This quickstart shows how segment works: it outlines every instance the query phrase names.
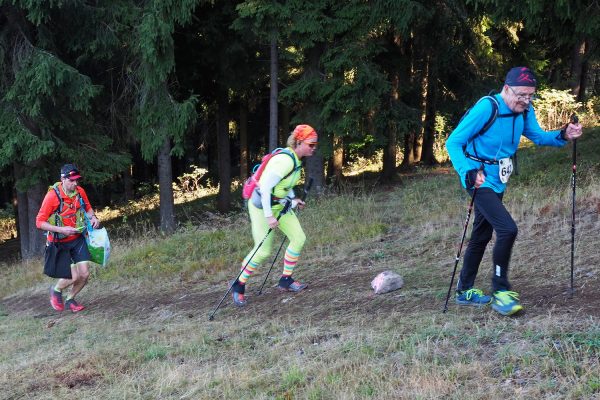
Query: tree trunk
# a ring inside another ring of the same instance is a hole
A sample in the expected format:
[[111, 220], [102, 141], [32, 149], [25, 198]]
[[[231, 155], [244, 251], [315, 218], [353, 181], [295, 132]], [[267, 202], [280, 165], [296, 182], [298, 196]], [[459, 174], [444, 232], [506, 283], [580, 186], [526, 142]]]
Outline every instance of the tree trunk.
[[219, 189], [217, 200], [217, 209], [221, 212], [226, 212], [230, 211], [231, 205], [231, 165], [230, 148], [228, 124], [229, 120], [228, 115], [228, 96], [227, 89], [223, 88], [218, 95], [217, 128], [217, 146]]
[[271, 39], [270, 54], [271, 59], [270, 66], [270, 114], [269, 137], [269, 151], [272, 151], [278, 147], [277, 141], [278, 137], [278, 60], [277, 37], [276, 33], [274, 31]]
[[425, 114], [423, 126], [423, 142], [421, 160], [425, 165], [434, 165], [438, 162], [435, 158], [433, 149], [435, 138], [435, 124], [437, 92], [437, 73], [435, 65], [431, 65], [436, 61], [433, 59], [434, 55], [431, 55], [427, 60], [428, 69], [427, 86], [427, 93], [425, 99]]
[[124, 191], [125, 201], [130, 201], [134, 199], [133, 174], [133, 170], [134, 164], [130, 164], [122, 173], [123, 179]]
[[588, 60], [584, 60], [582, 64], [581, 76], [580, 85], [579, 95], [577, 97], [577, 101], [581, 103], [585, 103], [587, 99], [586, 93], [587, 89], [587, 83], [589, 68], [589, 64]]
[[396, 172], [396, 145], [397, 147], [395, 127], [393, 123], [388, 122], [386, 125], [387, 132], [386, 136], [387, 141], [386, 145], [384, 149], [383, 158], [382, 178], [386, 181], [389, 181], [394, 179]]
[[24, 174], [23, 167], [14, 162], [13, 166], [16, 190], [17, 203], [16, 212], [18, 230], [18, 234], [20, 245], [21, 257], [25, 259], [29, 258], [29, 252], [28, 211], [27, 193], [19, 190], [17, 185]]
[[27, 256], [24, 258], [30, 258], [42, 256], [45, 244], [45, 237], [43, 232], [37, 228], [35, 220], [39, 211], [43, 198], [45, 195], [45, 185], [41, 183], [36, 183], [27, 190], [27, 224], [28, 228], [27, 230], [29, 239]]
[[577, 41], [574, 45], [571, 60], [571, 79], [569, 85], [571, 89], [571, 93], [578, 99], [580, 95], [581, 84], [582, 78], [582, 71], [584, 60], [584, 55], [586, 51], [586, 43], [585, 38], [581, 38], [581, 40]]
[[242, 180], [246, 179], [249, 175], [249, 160], [248, 137], [248, 109], [247, 104], [243, 99], [240, 104], [240, 122], [239, 126], [240, 154], [240, 176]]
[[403, 154], [403, 159], [401, 164], [400, 169], [404, 171], [409, 170], [415, 162], [414, 154], [413, 151], [413, 147], [415, 139], [415, 135], [414, 131], [404, 133]]
[[170, 156], [171, 148], [170, 139], [166, 138], [158, 154], [158, 167], [160, 210], [160, 230], [166, 233], [170, 233], [174, 231], [176, 226], [174, 208], [174, 203], [172, 183], [173, 181], [172, 177], [171, 154]]
[[286, 142], [288, 137], [292, 130], [290, 126], [290, 121], [291, 119], [289, 106], [285, 105], [282, 105], [281, 112], [281, 120], [279, 132], [280, 132], [280, 137], [279, 141], [282, 147], [286, 147], [287, 146]]
[[[306, 169], [307, 177], [313, 177], [313, 185], [312, 190], [317, 197], [324, 192], [325, 184], [325, 165], [323, 156], [320, 149], [315, 154], [307, 159], [306, 164]], [[308, 66], [305, 74], [308, 76], [320, 76], [322, 81], [324, 78], [319, 68], [321, 57], [324, 51], [324, 43], [317, 43], [312, 48], [308, 50]], [[307, 115], [306, 120], [302, 122], [312, 125], [318, 131], [320, 136], [319, 140], [323, 142], [326, 140], [325, 132], [319, 131], [317, 122], [320, 109], [315, 103], [311, 102], [304, 110]]]
[[335, 185], [339, 185], [343, 177], [343, 159], [344, 151], [343, 142], [343, 138], [337, 135], [333, 134], [333, 152], [331, 160], [330, 182]]
[[589, 60], [591, 56], [592, 52], [592, 39], [588, 37], [585, 41], [585, 51], [582, 63], [581, 72], [579, 93], [577, 97], [577, 101], [582, 103], [586, 102], [587, 98], [586, 94], [588, 85], [589, 65]]
[[317, 150], [313, 156], [306, 158], [306, 180], [313, 178], [313, 184], [311, 190], [316, 196], [321, 195], [324, 191], [325, 186], [324, 165], [324, 160], [319, 150]]
[[[25, 191], [21, 191], [17, 190], [18, 224], [21, 255], [22, 259], [29, 259], [40, 256], [43, 252], [45, 241], [44, 232], [38, 229], [35, 221], [45, 194], [45, 185], [41, 183], [36, 183]], [[15, 181], [16, 185], [28, 173], [27, 168], [16, 163], [14, 165]]]
[[412, 149], [412, 153], [413, 159], [411, 164], [417, 163], [421, 161], [423, 141], [423, 127], [425, 119], [425, 114], [426, 102], [428, 87], [427, 71], [425, 69], [422, 76], [422, 84], [421, 101], [420, 108], [422, 112], [421, 115], [421, 129], [415, 132], [413, 138]]
[[[388, 121], [386, 125], [386, 136], [387, 142], [384, 149], [383, 158], [382, 178], [386, 181], [389, 181], [393, 179], [396, 173], [396, 156], [397, 148], [396, 125], [394, 121]], [[393, 108], [396, 104], [399, 98], [399, 77], [398, 73], [394, 73], [391, 84], [391, 91], [389, 101], [389, 107]]]
[[21, 256], [23, 259], [27, 259], [30, 257], [29, 252], [29, 244], [28, 221], [28, 207], [27, 196], [26, 192], [17, 191], [17, 214], [18, 234], [20, 245]]

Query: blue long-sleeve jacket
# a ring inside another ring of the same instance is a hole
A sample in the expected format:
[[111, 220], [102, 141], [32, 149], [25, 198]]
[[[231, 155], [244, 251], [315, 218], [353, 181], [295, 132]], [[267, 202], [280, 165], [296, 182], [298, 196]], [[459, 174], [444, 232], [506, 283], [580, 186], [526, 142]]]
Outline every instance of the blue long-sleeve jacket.
[[[492, 115], [493, 109], [491, 101], [484, 98], [474, 105], [449, 136], [446, 142], [446, 148], [453, 166], [458, 173], [462, 185], [466, 188], [465, 179], [468, 171], [479, 168], [483, 163], [466, 157], [465, 152], [481, 159], [493, 161], [513, 156], [517, 150], [522, 134], [537, 145], [564, 146], [567, 142], [561, 138], [560, 131], [545, 131], [539, 126], [532, 105], [527, 113], [501, 117], [502, 114], [513, 114], [498, 93], [495, 97], [498, 103], [498, 116], [492, 125], [486, 132], [470, 141], [483, 127]], [[501, 182], [499, 175], [499, 167], [497, 163], [495, 165], [483, 164], [486, 176], [486, 182], [480, 187], [489, 187], [497, 193], [503, 193], [507, 185]]]

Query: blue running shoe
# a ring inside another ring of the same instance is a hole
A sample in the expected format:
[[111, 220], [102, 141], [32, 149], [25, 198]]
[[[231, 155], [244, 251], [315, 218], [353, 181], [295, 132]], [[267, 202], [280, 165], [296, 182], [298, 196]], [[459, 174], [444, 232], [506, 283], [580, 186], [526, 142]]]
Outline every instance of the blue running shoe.
[[470, 289], [456, 292], [455, 302], [459, 305], [478, 306], [483, 306], [489, 304], [492, 300], [491, 296], [484, 295], [483, 291], [479, 289], [472, 288]]
[[519, 293], [512, 291], [504, 291], [494, 291], [494, 299], [492, 303], [492, 308], [499, 313], [506, 316], [512, 315], [522, 310], [523, 308], [519, 301]]

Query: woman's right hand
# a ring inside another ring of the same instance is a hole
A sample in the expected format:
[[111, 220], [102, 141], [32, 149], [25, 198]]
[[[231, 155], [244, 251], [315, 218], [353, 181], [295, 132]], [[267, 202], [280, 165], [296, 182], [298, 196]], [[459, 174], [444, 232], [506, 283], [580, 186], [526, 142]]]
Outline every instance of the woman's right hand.
[[275, 217], [271, 216], [266, 218], [269, 226], [269, 228], [274, 229], [279, 225], [279, 223], [277, 219]]

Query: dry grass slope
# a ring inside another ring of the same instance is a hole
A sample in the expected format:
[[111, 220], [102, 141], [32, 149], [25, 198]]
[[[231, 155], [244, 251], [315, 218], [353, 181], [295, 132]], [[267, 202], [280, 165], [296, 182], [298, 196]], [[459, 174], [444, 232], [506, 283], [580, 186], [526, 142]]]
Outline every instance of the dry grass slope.
[[[570, 254], [570, 149], [527, 149], [520, 151], [520, 175], [513, 178], [505, 200], [520, 228], [511, 266], [512, 282], [521, 295], [526, 312], [513, 318], [500, 317], [488, 308], [466, 309], [451, 305], [448, 314], [441, 314], [468, 200], [458, 187], [455, 175], [446, 167], [405, 178], [402, 185], [371, 189], [366, 185], [312, 202], [301, 218], [309, 239], [296, 276], [311, 285], [302, 294], [280, 294], [274, 289], [275, 275], [261, 297], [255, 294], [269, 265], [264, 265], [249, 285], [249, 306], [237, 310], [228, 301], [211, 323], [206, 318], [226, 289], [225, 280], [235, 274], [238, 262], [250, 246], [248, 224], [244, 215], [212, 219], [209, 224], [189, 226], [167, 239], [156, 235], [117, 242], [111, 267], [97, 270], [80, 300], [90, 307], [81, 314], [56, 313], [47, 305], [46, 290], [51, 280], [41, 277], [39, 263], [10, 265], [0, 276], [0, 338], [0, 399], [74, 399], [438, 399], [600, 399], [600, 286], [598, 242], [600, 235], [600, 184], [596, 178], [600, 169], [600, 132], [595, 131], [580, 142], [580, 180], [577, 209], [575, 297], [568, 298]], [[404, 276], [404, 289], [375, 297], [368, 284], [377, 273], [390, 268]], [[490, 258], [486, 255], [477, 284], [489, 292]]]

